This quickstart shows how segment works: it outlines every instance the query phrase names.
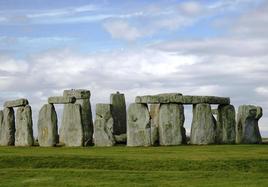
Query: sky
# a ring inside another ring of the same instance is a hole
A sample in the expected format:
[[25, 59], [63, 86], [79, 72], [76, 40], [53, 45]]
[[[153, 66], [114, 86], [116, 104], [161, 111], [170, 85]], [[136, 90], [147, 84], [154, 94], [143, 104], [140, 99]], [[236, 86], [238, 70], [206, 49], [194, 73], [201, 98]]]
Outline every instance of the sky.
[[[198, 1], [184, 0], [150, 0], [146, 1], [114, 0], [75, 0], [0, 0], [0, 103], [9, 100], [23, 97], [28, 98], [33, 110], [34, 130], [36, 135], [38, 112], [49, 96], [62, 95], [63, 90], [74, 88], [90, 89], [93, 114], [96, 103], [109, 103], [110, 94], [119, 91], [125, 94], [127, 103], [134, 102], [135, 96], [140, 95], [176, 92], [188, 95], [213, 95], [230, 97], [232, 103], [237, 109], [239, 105], [246, 104], [258, 105], [263, 107], [264, 114], [258, 123], [263, 137], [268, 137], [268, 78], [268, 0], [202, 0]], [[186, 119], [185, 126], [189, 135], [192, 115], [191, 106], [185, 106]], [[59, 120], [62, 110], [62, 106], [57, 106]]]

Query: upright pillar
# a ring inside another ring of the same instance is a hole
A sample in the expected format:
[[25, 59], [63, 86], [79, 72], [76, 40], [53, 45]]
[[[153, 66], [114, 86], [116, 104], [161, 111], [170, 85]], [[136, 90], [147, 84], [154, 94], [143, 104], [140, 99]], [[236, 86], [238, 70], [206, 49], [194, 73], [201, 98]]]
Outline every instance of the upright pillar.
[[0, 111], [0, 145], [3, 146], [11, 146], [15, 144], [15, 120], [14, 111], [12, 107], [9, 108], [5, 107], [3, 111]]

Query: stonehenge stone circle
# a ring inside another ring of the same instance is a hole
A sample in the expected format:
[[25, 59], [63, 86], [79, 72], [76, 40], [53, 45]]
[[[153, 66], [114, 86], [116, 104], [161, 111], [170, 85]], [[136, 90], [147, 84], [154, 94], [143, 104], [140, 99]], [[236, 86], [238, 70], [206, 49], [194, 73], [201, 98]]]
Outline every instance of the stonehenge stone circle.
[[112, 146], [115, 144], [115, 140], [113, 134], [114, 120], [112, 114], [112, 108], [110, 104], [97, 104], [96, 107], [96, 118], [94, 124], [94, 142], [95, 146]]
[[150, 104], [149, 109], [150, 116], [151, 120], [150, 119], [151, 125], [151, 144], [154, 145], [160, 144], [159, 143], [159, 118], [160, 104]]
[[11, 101], [7, 101], [4, 103], [4, 107], [9, 107], [7, 108], [15, 107], [19, 107], [28, 105], [29, 103], [27, 99], [22, 98], [22, 99], [13, 100]]
[[56, 146], [57, 142], [58, 132], [57, 119], [57, 115], [54, 107], [53, 104], [44, 104], [39, 112], [38, 125], [38, 142], [40, 146], [48, 147], [52, 146]]
[[114, 125], [113, 130], [114, 135], [117, 135], [126, 134], [126, 107], [125, 98], [124, 94], [118, 92], [114, 94], [111, 94], [110, 98], [110, 102], [112, 106], [112, 113], [114, 121]]
[[32, 125], [33, 127], [32, 118], [32, 111], [30, 106], [29, 105], [25, 105], [27, 106], [18, 107], [16, 113], [16, 123], [15, 142], [15, 146], [32, 146], [34, 143], [33, 132]]
[[67, 97], [59, 96], [55, 96], [53, 97], [49, 97], [48, 99], [48, 103], [51, 104], [64, 104], [75, 103], [76, 99], [75, 97]]
[[84, 130], [82, 122], [82, 118], [81, 105], [79, 104], [65, 104], [63, 112], [62, 122], [60, 130], [60, 143], [64, 143], [66, 147], [67, 146], [73, 147], [78, 146], [83, 146], [84, 144]]
[[5, 107], [3, 111], [0, 112], [0, 145], [3, 146], [11, 146], [15, 144], [15, 119], [14, 112], [13, 108], [7, 108]]
[[197, 104], [193, 106], [193, 117], [191, 129], [190, 143], [193, 144], [213, 144], [217, 142], [215, 142], [216, 134], [216, 123], [211, 111], [211, 106], [208, 104], [202, 103], [204, 104]]
[[150, 136], [151, 132], [150, 117], [148, 108], [146, 104], [131, 103], [128, 108], [127, 119], [127, 146], [150, 146], [151, 144]]
[[233, 105], [220, 105], [218, 106], [217, 121], [217, 134], [216, 139], [217, 143], [230, 144], [231, 144], [235, 143], [236, 135], [235, 126], [236, 128], [236, 122], [235, 109]]
[[262, 112], [262, 108], [258, 106], [248, 105], [240, 105], [238, 111], [237, 115], [236, 136], [236, 142], [238, 143], [255, 144], [262, 143], [262, 141], [258, 125], [258, 120], [262, 117], [263, 113]]
[[[64, 90], [63, 95], [65, 97], [75, 97], [76, 101], [75, 100], [75, 104], [79, 104], [81, 107], [82, 118], [83, 136], [83, 146], [88, 146], [93, 144], [93, 124], [91, 107], [90, 98], [91, 95], [89, 90], [79, 89], [75, 90], [74, 89], [70, 90]], [[66, 104], [64, 107], [67, 106]]]
[[183, 105], [174, 103], [169, 103], [171, 104], [162, 104], [160, 105], [159, 118], [159, 144], [162, 145], [177, 145], [181, 144], [186, 141], [185, 140], [185, 130], [183, 130], [183, 126], [185, 118], [184, 117], [184, 109]]

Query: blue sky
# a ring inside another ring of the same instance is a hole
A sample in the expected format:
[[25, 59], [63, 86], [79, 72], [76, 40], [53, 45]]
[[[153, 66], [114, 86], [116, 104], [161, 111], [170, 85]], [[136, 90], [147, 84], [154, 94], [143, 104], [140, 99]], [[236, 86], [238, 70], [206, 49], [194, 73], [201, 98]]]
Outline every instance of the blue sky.
[[[264, 115], [260, 122], [260, 128], [264, 136], [268, 136], [268, 117], [265, 113], [268, 109], [268, 54], [268, 2], [264, 0], [208, 0], [196, 1], [192, 0], [140, 1], [113, 1], [105, 0], [101, 1], [31, 0], [1, 0], [0, 6], [0, 102], [19, 97], [27, 97], [30, 101], [34, 111], [33, 116], [36, 122], [38, 111], [45, 102], [48, 96], [61, 95], [64, 89], [77, 88], [86, 88], [91, 90], [93, 108], [97, 102], [109, 102], [109, 94], [118, 90], [125, 93], [128, 103], [133, 102], [136, 95], [161, 93], [166, 92], [180, 92], [184, 94], [230, 96], [233, 104], [237, 107], [242, 104], [248, 104], [261, 105], [264, 110]], [[189, 133], [190, 126], [191, 109], [187, 106], [185, 111], [187, 119], [185, 125]]]

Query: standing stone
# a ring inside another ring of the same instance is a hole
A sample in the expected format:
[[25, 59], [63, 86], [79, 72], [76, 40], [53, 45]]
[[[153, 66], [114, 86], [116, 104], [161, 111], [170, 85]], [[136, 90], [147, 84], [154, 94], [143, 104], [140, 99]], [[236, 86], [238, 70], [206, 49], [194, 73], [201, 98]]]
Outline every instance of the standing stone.
[[184, 119], [185, 121], [184, 114], [184, 109], [183, 105], [170, 103], [172, 104], [161, 104], [160, 108], [159, 117], [159, 141], [160, 145], [178, 145], [183, 143], [185, 135], [182, 134], [186, 132], [183, 129]]
[[109, 104], [97, 104], [96, 107], [96, 117], [94, 125], [94, 140], [95, 146], [112, 146], [115, 144], [115, 140], [113, 134], [113, 129], [114, 121], [113, 119], [111, 105]]
[[216, 125], [215, 120], [212, 114], [210, 105], [208, 104], [197, 104], [193, 106], [193, 119], [191, 129], [190, 143], [193, 144], [211, 144], [215, 143], [216, 131]]
[[150, 111], [149, 111], [151, 119], [151, 143], [152, 145], [156, 145], [159, 144], [159, 116], [160, 104], [150, 104], [149, 109], [150, 107]]
[[84, 132], [83, 133], [84, 129], [83, 127], [82, 120], [81, 108], [80, 104], [66, 104], [64, 107], [63, 113], [62, 122], [60, 130], [60, 142], [65, 144], [65, 146], [72, 146], [70, 147], [79, 146], [83, 146], [84, 140], [84, 136], [83, 138]]
[[127, 146], [149, 146], [151, 145], [150, 136], [150, 117], [147, 105], [145, 104], [141, 104], [133, 103], [129, 105], [127, 116]]
[[84, 146], [88, 146], [93, 144], [93, 129], [92, 112], [91, 108], [90, 97], [91, 95], [89, 90], [79, 89], [75, 90], [73, 89], [71, 90], [65, 90], [63, 94], [64, 97], [75, 97], [76, 99], [75, 105], [76, 104], [80, 104], [81, 108], [82, 117], [83, 135], [84, 138], [83, 143]]
[[236, 143], [235, 142], [236, 135], [235, 128], [236, 123], [235, 114], [235, 109], [233, 105], [220, 105], [218, 106], [217, 119], [217, 132], [216, 139], [217, 143], [230, 144]]
[[126, 109], [125, 98], [124, 94], [118, 92], [114, 94], [111, 94], [110, 98], [110, 102], [112, 106], [112, 113], [114, 120], [113, 134], [115, 135], [119, 135], [127, 133], [126, 132]]
[[33, 127], [32, 120], [32, 111], [30, 106], [28, 104], [27, 106], [18, 108], [16, 114], [16, 123], [15, 142], [15, 146], [32, 146], [34, 143], [33, 132], [32, 125]]
[[57, 142], [58, 131], [57, 122], [57, 115], [54, 106], [51, 104], [45, 104], [41, 109], [39, 112], [38, 127], [38, 142], [40, 146], [48, 147], [51, 146], [56, 146]]
[[260, 133], [258, 125], [258, 121], [262, 116], [262, 108], [258, 106], [248, 105], [240, 105], [238, 111], [237, 117], [236, 136], [236, 141], [237, 143], [254, 144], [262, 143], [262, 139]]
[[13, 108], [4, 108], [4, 110], [2, 111], [0, 111], [0, 145], [3, 146], [10, 146], [14, 145], [15, 141], [15, 121], [14, 112]]

